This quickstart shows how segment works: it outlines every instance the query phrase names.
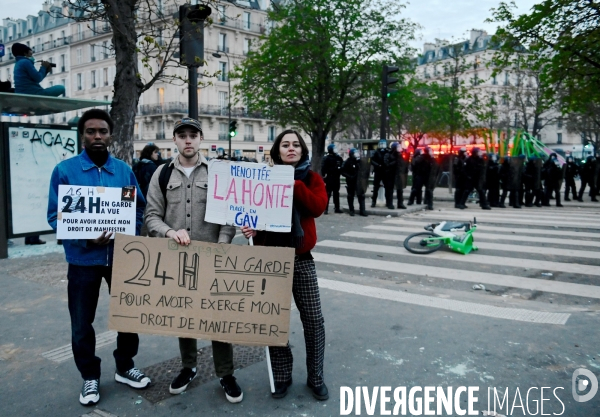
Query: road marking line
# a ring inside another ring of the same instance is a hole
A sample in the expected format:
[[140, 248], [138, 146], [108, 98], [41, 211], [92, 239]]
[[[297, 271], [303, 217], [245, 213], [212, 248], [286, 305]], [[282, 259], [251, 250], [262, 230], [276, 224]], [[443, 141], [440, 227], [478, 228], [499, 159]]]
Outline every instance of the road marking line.
[[[477, 230], [474, 235], [478, 239], [493, 239], [494, 241], [501, 240], [507, 240], [519, 242], [527, 242], [548, 243], [575, 246], [587, 246], [600, 248], [600, 241], [565, 239], [558, 239], [550, 237], [536, 237], [513, 234], [502, 234], [487, 232], [487, 227], [478, 225]], [[394, 231], [406, 233], [413, 233], [426, 231], [422, 228], [414, 227], [398, 227], [383, 225], [372, 225], [364, 227], [364, 229], [375, 230], [380, 230], [392, 232]]]
[[585, 220], [588, 221], [597, 221], [597, 213], [591, 213], [588, 215], [583, 215], [580, 213], [568, 211], [564, 211], [560, 213], [533, 212], [528, 210], [515, 212], [514, 210], [510, 211], [503, 210], [501, 211], [494, 209], [490, 211], [486, 211], [480, 210], [479, 212], [450, 209], [443, 209], [438, 210], [433, 213], [410, 213], [410, 215], [421, 214], [455, 213], [462, 215], [472, 215], [473, 217], [492, 218], [497, 219], [500, 217], [504, 219], [510, 219], [514, 218], [521, 219], [525, 217], [530, 217], [538, 219], [551, 219], [559, 221], [567, 219], [573, 221]]
[[[570, 257], [576, 257], [590, 259], [598, 259], [600, 256], [600, 252], [596, 252], [561, 248], [543, 247], [503, 244], [481, 242], [477, 241], [476, 245], [479, 249], [494, 250], [545, 255], [552, 255]], [[340, 236], [370, 239], [403, 242], [408, 235], [396, 235], [376, 233], [358, 232], [351, 231], [342, 234]]]
[[[71, 343], [67, 345], [63, 346], [41, 354], [45, 358], [58, 363], [63, 362], [69, 359], [73, 358], [72, 348]], [[96, 335], [96, 349], [103, 347], [112, 343], [116, 341], [117, 332], [113, 331], [109, 331]]]
[[[508, 261], [505, 257], [485, 255], [478, 253], [474, 256], [465, 256], [450, 252], [439, 250], [427, 256], [437, 259], [455, 261], [463, 263], [483, 264], [532, 269], [538, 269], [544, 271], [562, 272], [596, 276], [600, 276], [600, 267], [593, 265], [573, 264], [517, 258], [512, 258]], [[325, 240], [317, 243], [317, 246], [363, 251], [378, 253], [384, 253], [401, 256], [418, 257], [423, 257], [423, 255], [413, 254], [407, 251], [403, 247], [397, 246], [381, 245], [342, 241]]]
[[[538, 235], [566, 236], [571, 237], [591, 238], [598, 239], [600, 234], [596, 233], [579, 232], [551, 229], [535, 229], [516, 227], [511, 224], [504, 226], [494, 226], [484, 223], [478, 223], [478, 227], [486, 231], [495, 231], [503, 233], [509, 233], [514, 232], [525, 235], [535, 234]], [[421, 219], [410, 217], [403, 217], [402, 220], [398, 219], [386, 220], [383, 221], [384, 224], [394, 224], [402, 226], [407, 225], [412, 225], [421, 226], [421, 230], [424, 231], [423, 227], [427, 224], [433, 223], [430, 221], [424, 221]]]
[[499, 286], [519, 288], [530, 290], [563, 294], [589, 298], [600, 299], [600, 286], [566, 283], [561, 282], [499, 274], [446, 268], [423, 265], [370, 259], [358, 257], [321, 253], [312, 253], [316, 261], [325, 263], [386, 271], [402, 274], [408, 274], [433, 278], [448, 279]]
[[[565, 228], [568, 227], [592, 229], [600, 229], [600, 224], [590, 222], [586, 223], [578, 222], [550, 221], [531, 219], [526, 219], [522, 217], [508, 220], [510, 223], [519, 224], [549, 226], [556, 226]], [[497, 224], [503, 222], [500, 216], [495, 218], [491, 217], [487, 217], [476, 214], [473, 216], [463, 212], [459, 213], [452, 213], [454, 218], [451, 220], [465, 221], [469, 221], [473, 219], [473, 217], [478, 217], [486, 219], [488, 222]], [[430, 212], [419, 215], [419, 218], [438, 219], [448, 220], [444, 217], [448, 216], [449, 212], [439, 212], [439, 214], [434, 212]]]
[[554, 324], [565, 325], [570, 316], [570, 313], [555, 313], [514, 308], [499, 307], [469, 302], [453, 300], [404, 292], [385, 289], [339, 281], [324, 279], [319, 279], [319, 287], [352, 294], [403, 303], [447, 310], [468, 314], [472, 314], [489, 317], [544, 324]]

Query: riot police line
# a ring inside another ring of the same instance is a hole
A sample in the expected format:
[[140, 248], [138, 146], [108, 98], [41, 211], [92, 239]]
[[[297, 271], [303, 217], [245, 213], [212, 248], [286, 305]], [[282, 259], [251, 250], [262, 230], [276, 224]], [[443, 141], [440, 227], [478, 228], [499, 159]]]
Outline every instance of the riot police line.
[[[351, 216], [355, 215], [354, 200], [356, 196], [360, 215], [366, 216], [366, 204], [369, 182], [372, 173], [371, 207], [376, 207], [380, 187], [384, 188], [385, 206], [389, 209], [404, 209], [412, 204], [423, 205], [426, 210], [433, 210], [433, 196], [436, 186], [447, 186], [450, 180], [454, 189], [454, 208], [467, 209], [467, 202], [475, 200], [481, 209], [534, 207], [550, 206], [553, 202], [558, 207], [562, 207], [562, 201], [598, 201], [600, 178], [600, 155], [590, 156], [580, 162], [568, 154], [564, 163], [557, 154], [543, 155], [536, 154], [500, 157], [496, 154], [489, 154], [477, 147], [472, 148], [470, 154], [464, 146], [455, 155], [445, 154], [436, 155], [431, 147], [417, 148], [412, 155], [393, 141], [388, 149], [385, 141], [380, 141], [379, 147], [368, 160], [359, 149], [351, 148], [345, 160], [337, 154], [334, 145], [330, 144], [322, 165], [322, 172], [329, 194], [334, 196], [335, 213], [341, 212], [339, 201], [340, 177], [345, 177], [349, 212]], [[410, 191], [406, 205], [404, 191], [408, 186]], [[577, 178], [581, 180], [579, 191], [576, 182]], [[412, 185], [407, 184], [412, 176]]]

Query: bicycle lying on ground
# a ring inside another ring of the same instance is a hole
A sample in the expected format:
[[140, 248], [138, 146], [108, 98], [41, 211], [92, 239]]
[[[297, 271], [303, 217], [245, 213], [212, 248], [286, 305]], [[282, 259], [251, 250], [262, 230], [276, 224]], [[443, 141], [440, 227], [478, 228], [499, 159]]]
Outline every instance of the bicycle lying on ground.
[[[427, 254], [435, 252], [445, 244], [452, 250], [465, 255], [479, 248], [473, 245], [474, 240], [473, 235], [477, 227], [476, 218], [472, 222], [453, 222], [443, 221], [439, 223], [430, 224], [424, 227], [427, 232], [422, 232], [409, 235], [404, 241], [404, 247], [410, 252], [416, 254]], [[464, 233], [460, 235], [453, 233], [464, 229]]]

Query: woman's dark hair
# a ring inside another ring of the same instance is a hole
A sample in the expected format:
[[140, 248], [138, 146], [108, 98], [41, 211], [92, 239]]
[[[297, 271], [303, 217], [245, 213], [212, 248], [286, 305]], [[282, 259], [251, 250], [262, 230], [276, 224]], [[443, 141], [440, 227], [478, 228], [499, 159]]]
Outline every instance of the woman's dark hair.
[[100, 109], [92, 109], [83, 113], [81, 117], [78, 122], [78, 131], [79, 135], [83, 136], [84, 130], [84, 126], [87, 121], [93, 119], [98, 119], [106, 121], [109, 127], [109, 133], [112, 134], [114, 127], [114, 123], [112, 119], [109, 114], [105, 111]]
[[146, 145], [141, 152], [140, 156], [140, 160], [144, 159], [151, 160], [152, 160], [152, 155], [155, 151], [159, 150], [158, 146], [154, 145]]
[[289, 129], [280, 133], [276, 138], [272, 146], [271, 151], [271, 158], [274, 164], [278, 164], [279, 165], [283, 164], [279, 150], [281, 142], [284, 136], [291, 133], [296, 135], [300, 143], [302, 150], [302, 156], [309, 156], [309, 150], [305, 142], [298, 132], [293, 130]]

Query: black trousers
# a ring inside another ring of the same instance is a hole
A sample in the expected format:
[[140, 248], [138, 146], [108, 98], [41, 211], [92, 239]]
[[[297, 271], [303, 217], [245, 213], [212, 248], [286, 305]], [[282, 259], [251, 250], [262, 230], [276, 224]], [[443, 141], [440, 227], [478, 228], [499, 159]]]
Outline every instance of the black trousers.
[[338, 177], [337, 181], [329, 179], [331, 180], [325, 182], [328, 199], [328, 206], [332, 195], [333, 195], [334, 205], [335, 210], [340, 210], [340, 198], [339, 200], [340, 195], [339, 190], [340, 192], [340, 182]]
[[389, 175], [384, 175], [383, 181], [384, 183], [385, 194], [386, 206], [388, 207], [393, 206], [393, 198], [395, 185], [395, 181], [394, 177], [388, 174]]
[[584, 192], [585, 188], [589, 185], [590, 189], [590, 196], [591, 194], [593, 200], [596, 193], [595, 187], [593, 181], [590, 181], [585, 178], [581, 178], [581, 187], [579, 193], [579, 199], [581, 200], [583, 197]]
[[382, 182], [385, 188], [384, 178], [385, 178], [384, 172], [380, 171], [375, 171], [374, 174], [373, 192], [372, 199], [372, 204], [376, 204], [378, 193], [381, 186]]
[[415, 200], [416, 199], [417, 204], [421, 204], [422, 200], [422, 189], [424, 185], [424, 182], [421, 176], [415, 175], [413, 175], [413, 184], [411, 189], [411, 193], [409, 197], [409, 204], [412, 204]]
[[577, 199], [577, 191], [575, 182], [574, 178], [567, 178], [569, 177], [565, 178], [565, 189], [564, 196], [565, 200], [568, 199], [569, 193], [572, 192], [573, 198], [573, 199]]

